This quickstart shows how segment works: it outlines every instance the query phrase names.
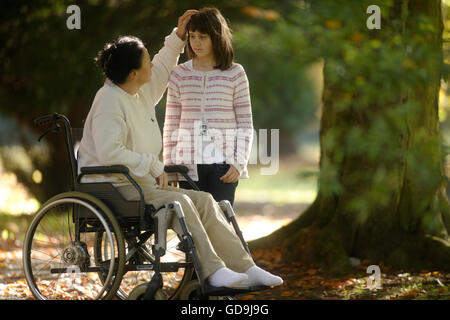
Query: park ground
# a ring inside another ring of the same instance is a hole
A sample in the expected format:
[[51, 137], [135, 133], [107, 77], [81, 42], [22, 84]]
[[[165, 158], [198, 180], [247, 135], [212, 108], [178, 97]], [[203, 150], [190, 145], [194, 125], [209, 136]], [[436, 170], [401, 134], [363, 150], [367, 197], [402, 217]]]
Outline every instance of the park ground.
[[[283, 285], [264, 291], [238, 296], [239, 300], [360, 300], [411, 300], [415, 299], [426, 300], [450, 300], [450, 274], [435, 270], [422, 270], [414, 272], [407, 270], [394, 270], [384, 266], [382, 262], [353, 260], [354, 266], [350, 273], [336, 277], [315, 266], [296, 263], [283, 263], [280, 248], [272, 248], [265, 250], [256, 250], [252, 252], [253, 258], [259, 266], [280, 276], [284, 279]], [[250, 173], [251, 179], [240, 181], [236, 198], [235, 208], [239, 223], [247, 241], [266, 235], [291, 221], [300, 215], [314, 199], [316, 190], [316, 176], [317, 166], [314, 159], [292, 157], [281, 161], [278, 174], [271, 176], [261, 175], [258, 167], [251, 168]], [[33, 299], [26, 283], [22, 268], [21, 234], [24, 223], [20, 221], [14, 236], [0, 237], [0, 299], [16, 300]], [[379, 287], [367, 281], [372, 274], [367, 272], [370, 265], [378, 265], [381, 271]], [[5, 230], [5, 225], [11, 225], [11, 220], [7, 220], [4, 215], [0, 222], [0, 229]]]
[[[405, 270], [392, 270], [381, 264], [380, 289], [370, 289], [367, 283], [370, 274], [366, 272], [368, 266], [375, 263], [368, 261], [362, 261], [360, 265], [354, 268], [351, 273], [338, 277], [331, 276], [324, 270], [311, 266], [295, 263], [286, 264], [281, 262], [281, 256], [279, 247], [267, 250], [257, 250], [252, 253], [255, 260], [259, 266], [280, 276], [284, 279], [283, 285], [264, 291], [238, 296], [237, 299], [242, 300], [345, 300], [353, 299], [376, 300], [409, 300], [413, 299], [426, 300], [450, 300], [450, 274], [443, 273], [438, 270], [423, 270], [419, 272], [409, 272]], [[12, 241], [4, 242], [0, 251], [0, 299], [16, 300], [33, 299], [23, 274], [21, 263], [22, 256], [20, 246]]]

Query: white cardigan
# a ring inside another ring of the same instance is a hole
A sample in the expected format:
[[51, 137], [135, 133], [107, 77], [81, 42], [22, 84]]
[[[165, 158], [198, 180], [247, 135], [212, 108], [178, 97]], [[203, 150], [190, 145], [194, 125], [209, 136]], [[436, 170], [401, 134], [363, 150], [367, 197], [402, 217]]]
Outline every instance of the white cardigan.
[[[225, 162], [234, 166], [238, 171], [241, 179], [249, 178], [248, 174], [247, 165], [250, 155], [253, 138], [253, 125], [249, 85], [246, 73], [242, 65], [235, 63], [227, 70], [216, 69], [204, 72], [193, 69], [192, 59], [175, 67], [170, 76], [168, 88], [165, 120], [163, 133], [164, 143], [163, 157], [165, 165], [184, 164], [189, 168], [189, 175], [194, 181], [198, 181], [197, 164], [204, 163], [205, 156], [208, 152], [203, 153], [206, 144], [199, 137], [199, 128], [203, 121], [207, 126], [208, 139], [213, 142], [206, 142], [208, 148], [212, 145]], [[175, 180], [176, 176], [170, 175], [169, 180]], [[186, 180], [179, 175], [178, 180]]]
[[[97, 92], [85, 123], [79, 150], [78, 167], [93, 166], [126, 165], [130, 170], [130, 175], [135, 179], [137, 183], [144, 186], [157, 187], [156, 178], [162, 174], [165, 165], [158, 159], [162, 149], [162, 139], [160, 129], [155, 114], [155, 106], [160, 100], [166, 89], [170, 73], [177, 63], [179, 55], [183, 50], [185, 43], [176, 34], [176, 27], [171, 34], [165, 38], [164, 47], [154, 56], [151, 81], [143, 85], [135, 96], [126, 92], [109, 80]], [[95, 182], [106, 181], [118, 186], [130, 184], [122, 175], [94, 175], [84, 176], [82, 182]]]

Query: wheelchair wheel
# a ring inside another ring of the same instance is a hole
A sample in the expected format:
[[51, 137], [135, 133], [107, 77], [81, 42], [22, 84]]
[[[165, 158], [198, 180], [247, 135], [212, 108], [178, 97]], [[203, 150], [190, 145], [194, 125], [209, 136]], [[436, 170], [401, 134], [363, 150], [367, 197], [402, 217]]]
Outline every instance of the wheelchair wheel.
[[[133, 296], [141, 294], [140, 290], [134, 291], [138, 287], [144, 287], [152, 278], [154, 274], [151, 268], [155, 261], [151, 249], [154, 242], [154, 235], [152, 235], [146, 243], [138, 247], [130, 244], [131, 242], [127, 240], [126, 247], [126, 260], [125, 269], [120, 286], [117, 292], [117, 297], [124, 300], [129, 299], [134, 299], [130, 296], [133, 290]], [[175, 271], [161, 272], [163, 280], [163, 287], [160, 293], [170, 300], [177, 299], [184, 285], [191, 279], [194, 272], [193, 267], [183, 267]], [[166, 254], [161, 259], [161, 263], [189, 263], [187, 254], [177, 249], [177, 245], [180, 241], [177, 233], [172, 230], [168, 230], [167, 237]], [[105, 232], [97, 233], [95, 252], [95, 258], [99, 263], [110, 259], [110, 252], [106, 251], [104, 246], [105, 238]]]
[[[33, 295], [38, 299], [45, 300], [73, 299], [77, 300], [94, 299], [109, 299], [114, 296], [120, 284], [125, 258], [125, 252], [122, 232], [117, 221], [111, 211], [99, 200], [87, 194], [76, 192], [68, 192], [53, 197], [42, 206], [33, 218], [25, 236], [23, 252], [23, 265], [27, 282]], [[105, 246], [112, 252], [118, 252], [117, 259], [111, 259], [100, 264], [96, 263], [94, 258], [95, 234], [101, 230], [105, 233]], [[101, 280], [99, 274], [103, 275], [104, 281]]]
[[[141, 284], [132, 290], [128, 296], [128, 300], [142, 300], [147, 288], [147, 284]], [[155, 293], [154, 298], [154, 300], [167, 300], [167, 296], [165, 294], [162, 289], [158, 289]]]
[[[198, 300], [197, 293], [196, 291], [199, 286], [199, 281], [196, 279], [188, 282], [186, 284], [182, 289], [180, 293], [179, 298], [181, 300]], [[216, 296], [208, 296], [206, 300], [220, 300], [220, 298]]]

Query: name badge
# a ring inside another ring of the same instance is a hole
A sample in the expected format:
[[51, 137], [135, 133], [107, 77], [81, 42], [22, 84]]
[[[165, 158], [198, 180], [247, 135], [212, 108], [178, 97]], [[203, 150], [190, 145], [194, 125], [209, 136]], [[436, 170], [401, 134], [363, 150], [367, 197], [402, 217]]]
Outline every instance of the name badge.
[[207, 125], [204, 119], [202, 119], [202, 122], [200, 126], [200, 136], [206, 136], [207, 134]]

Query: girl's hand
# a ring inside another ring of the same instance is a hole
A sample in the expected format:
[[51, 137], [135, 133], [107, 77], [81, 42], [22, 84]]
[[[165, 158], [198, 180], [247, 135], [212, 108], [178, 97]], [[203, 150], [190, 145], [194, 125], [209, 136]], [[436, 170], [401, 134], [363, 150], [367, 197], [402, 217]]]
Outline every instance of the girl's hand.
[[234, 183], [238, 181], [239, 179], [239, 173], [237, 169], [232, 165], [230, 165], [230, 167], [226, 174], [224, 176], [220, 177], [220, 180], [225, 183]]
[[192, 10], [187, 10], [178, 20], [178, 25], [176, 33], [177, 33], [178, 37], [184, 41], [185, 39], [186, 41], [186, 32], [187, 34], [186, 26], [189, 21], [191, 16], [199, 12], [198, 10], [190, 9]]
[[168, 177], [166, 172], [164, 170], [163, 172], [160, 176], [156, 178], [156, 180], [158, 184], [160, 189], [167, 189], [168, 183]]

